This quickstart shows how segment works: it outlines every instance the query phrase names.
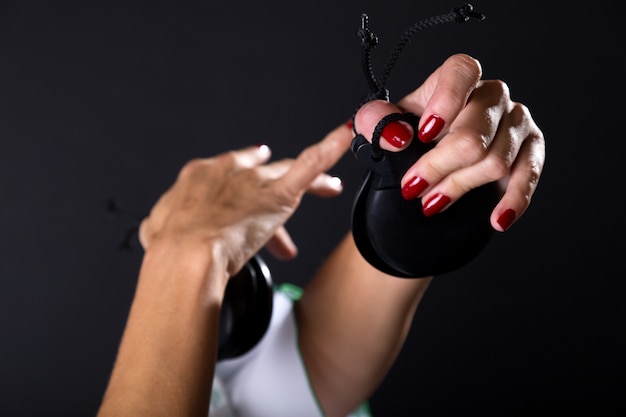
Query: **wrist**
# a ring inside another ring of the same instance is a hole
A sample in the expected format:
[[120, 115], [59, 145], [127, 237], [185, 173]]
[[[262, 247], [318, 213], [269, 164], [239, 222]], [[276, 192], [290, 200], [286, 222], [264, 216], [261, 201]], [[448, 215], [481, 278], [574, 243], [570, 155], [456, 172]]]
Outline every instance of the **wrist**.
[[188, 290], [196, 294], [205, 296], [207, 300], [217, 300], [221, 303], [226, 285], [228, 281], [227, 264], [219, 249], [219, 245], [209, 242], [185, 240], [159, 240], [154, 241], [145, 252], [141, 267], [140, 284], [158, 289], [162, 293], [172, 291], [179, 293], [184, 293]]
[[[105, 399], [103, 404], [110, 410], [122, 409], [129, 413], [138, 414], [132, 410], [145, 410], [146, 403], [168, 415], [205, 415], [208, 407], [206, 393], [210, 392], [214, 366], [214, 359], [217, 355], [220, 310], [228, 277], [226, 273], [224, 258], [217, 253], [218, 246], [185, 240], [167, 239], [152, 240], [144, 256], [135, 295]], [[184, 412], [182, 407], [197, 406], [202, 409], [202, 413]], [[186, 393], [182, 398], [180, 392]]]

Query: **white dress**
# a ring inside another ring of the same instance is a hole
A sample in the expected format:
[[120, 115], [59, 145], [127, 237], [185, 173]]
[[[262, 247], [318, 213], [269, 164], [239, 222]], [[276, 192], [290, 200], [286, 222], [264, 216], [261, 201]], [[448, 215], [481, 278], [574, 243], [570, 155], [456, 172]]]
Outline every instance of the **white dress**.
[[[312, 389], [304, 363], [299, 350], [297, 326], [293, 311], [293, 303], [301, 296], [301, 289], [290, 284], [284, 284], [274, 290], [272, 318], [266, 334], [254, 348], [240, 357], [217, 362], [211, 398], [210, 417], [323, 417], [324, 415]], [[365, 403], [347, 417], [371, 417], [367, 403]]]

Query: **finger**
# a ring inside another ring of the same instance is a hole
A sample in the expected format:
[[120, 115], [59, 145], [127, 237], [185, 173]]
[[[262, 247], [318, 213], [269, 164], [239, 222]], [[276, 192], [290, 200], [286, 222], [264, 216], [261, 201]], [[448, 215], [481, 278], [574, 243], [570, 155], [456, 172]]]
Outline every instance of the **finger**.
[[296, 246], [288, 232], [284, 226], [280, 226], [276, 232], [268, 242], [265, 247], [273, 256], [280, 260], [289, 260], [297, 256], [298, 251]]
[[268, 161], [271, 156], [271, 151], [268, 145], [261, 145], [247, 146], [248, 147], [223, 153], [219, 155], [209, 158], [200, 158], [194, 159], [186, 163], [179, 173], [179, 179], [183, 179], [189, 177], [195, 177], [202, 174], [205, 167], [217, 164], [221, 166], [221, 172], [226, 174], [243, 169], [255, 167]]
[[474, 90], [482, 75], [482, 69], [480, 63], [475, 59], [465, 54], [457, 54], [448, 58], [418, 89], [401, 100], [398, 104], [400, 108], [420, 115], [417, 137], [423, 142], [427, 143], [439, 137], [450, 125], [465, 106], [470, 95]]
[[288, 172], [277, 181], [282, 188], [292, 197], [297, 197], [303, 194], [320, 174], [325, 172], [332, 168], [349, 148], [353, 138], [353, 133], [344, 123], [329, 133], [322, 141], [310, 146], [303, 150], [294, 162]]
[[259, 145], [250, 146], [239, 150], [229, 152], [230, 156], [233, 160], [234, 166], [241, 169], [251, 168], [267, 162], [271, 156], [271, 150], [267, 145], [261, 144]]
[[490, 221], [494, 229], [502, 232], [508, 230], [516, 220], [521, 217], [528, 207], [532, 197], [537, 188], [539, 179], [545, 163], [545, 140], [540, 130], [535, 126], [532, 130], [527, 140], [526, 139], [522, 145], [518, 156], [512, 168], [510, 176], [507, 179], [504, 189], [506, 190], [500, 201], [491, 214]]
[[[341, 179], [337, 177], [329, 175], [325, 173], [321, 173], [315, 178], [306, 192], [321, 197], [332, 197], [341, 193], [343, 189], [343, 183]], [[284, 159], [270, 164], [259, 166], [257, 169], [262, 178], [275, 179], [279, 178], [287, 172], [294, 162], [292, 159]]]
[[282, 159], [280, 160], [269, 163], [270, 164], [261, 165], [256, 168], [259, 176], [268, 179], [277, 179], [283, 176], [290, 168], [294, 161], [293, 159]]
[[[483, 159], [469, 166], [455, 171], [446, 177], [423, 196], [423, 210], [426, 215], [430, 216], [444, 210], [470, 190], [495, 181], [503, 181], [508, 183], [507, 187], [510, 201], [500, 201], [492, 213], [493, 223], [497, 225], [498, 220], [503, 224], [510, 224], [517, 217], [515, 213], [521, 214], [525, 209], [523, 196], [528, 194], [532, 176], [536, 182], [541, 172], [543, 162], [538, 163], [543, 155], [542, 141], [537, 139], [541, 137], [541, 133], [528, 116], [527, 111], [523, 105], [516, 103], [511, 112], [507, 112], [502, 118], [501, 122], [502, 128], [498, 130], [489, 151]], [[527, 146], [528, 141], [538, 141], [532, 153], [532, 161]], [[514, 218], [501, 217], [507, 209], [513, 209], [508, 215]], [[496, 229], [501, 231], [506, 229], [500, 226]], [[519, 172], [526, 172], [526, 177], [522, 176]], [[513, 167], [517, 167], [514, 175]]]
[[325, 173], [322, 173], [312, 182], [307, 192], [308, 193], [315, 195], [319, 197], [333, 197], [339, 195], [343, 190], [343, 184], [342, 180], [338, 177], [329, 175]]
[[[463, 54], [458, 54], [450, 57], [416, 90], [399, 101], [397, 106], [385, 101], [379, 100], [368, 102], [360, 108], [355, 117], [355, 125], [358, 132], [371, 141], [373, 132], [378, 122], [388, 114], [402, 112], [411, 112], [420, 116], [417, 135], [422, 142], [430, 142], [442, 134], [455, 119], [465, 106], [470, 95], [474, 90], [482, 75], [482, 70], [479, 62], [470, 56]], [[381, 135], [381, 148], [391, 151], [403, 150], [409, 145], [414, 133], [410, 125], [401, 121], [389, 123]]]
[[[476, 90], [461, 114], [457, 117], [450, 127], [450, 131], [440, 140], [434, 148], [424, 155], [411, 167], [406, 172], [402, 180], [403, 194], [406, 199], [416, 198], [422, 195], [429, 187], [433, 187], [453, 172], [469, 167], [482, 161], [490, 151], [496, 157], [502, 155], [513, 158], [517, 153], [519, 146], [526, 135], [516, 135], [510, 136], [508, 131], [503, 132], [498, 136], [499, 140], [495, 140], [499, 125], [507, 126], [510, 122], [502, 119], [504, 113], [508, 106], [509, 95], [505, 84], [500, 82], [491, 82]], [[474, 182], [480, 182], [493, 175], [484, 165], [475, 169], [477, 176], [473, 178]], [[496, 146], [491, 147], [492, 142], [498, 142]], [[470, 188], [458, 192], [465, 192]], [[454, 177], [449, 180], [454, 182]]]
[[[399, 107], [389, 102], [381, 100], [374, 100], [364, 104], [358, 111], [355, 117], [355, 121], [356, 131], [371, 142], [375, 128], [382, 118], [390, 114], [402, 112]], [[403, 121], [392, 121], [384, 127], [381, 133], [381, 139], [380, 144], [381, 148], [390, 151], [399, 151], [404, 149], [409, 145], [414, 133], [413, 129], [410, 124]]]

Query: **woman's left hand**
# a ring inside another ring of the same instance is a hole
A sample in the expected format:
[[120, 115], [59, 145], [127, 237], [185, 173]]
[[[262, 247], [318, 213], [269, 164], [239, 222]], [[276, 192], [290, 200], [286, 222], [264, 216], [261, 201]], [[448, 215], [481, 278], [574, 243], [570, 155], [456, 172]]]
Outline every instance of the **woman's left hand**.
[[190, 160], [181, 170], [176, 181], [168, 191], [164, 193], [141, 224], [139, 235], [144, 249], [148, 252], [158, 241], [170, 247], [196, 245], [215, 253], [224, 262], [227, 273], [232, 276], [258, 251], [266, 244], [269, 251], [280, 258], [290, 258], [296, 255], [296, 248], [283, 225], [298, 207], [303, 194], [307, 192], [321, 196], [335, 196], [342, 191], [342, 182], [326, 173], [348, 149], [352, 138], [347, 126], [340, 126], [326, 136], [323, 140], [304, 149], [296, 159], [287, 159], [269, 163], [271, 154], [268, 146], [253, 146], [225, 153], [210, 158]]

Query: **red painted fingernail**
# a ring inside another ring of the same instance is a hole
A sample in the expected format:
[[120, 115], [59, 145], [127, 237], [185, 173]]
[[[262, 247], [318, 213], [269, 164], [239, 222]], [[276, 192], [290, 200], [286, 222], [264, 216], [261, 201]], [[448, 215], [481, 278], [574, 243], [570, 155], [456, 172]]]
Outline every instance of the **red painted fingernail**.
[[443, 128], [445, 124], [444, 119], [440, 116], [436, 114], [431, 114], [426, 121], [422, 126], [418, 132], [418, 137], [422, 142], [427, 143], [431, 141], [440, 133]]
[[429, 217], [436, 214], [446, 207], [452, 200], [450, 198], [440, 193], [438, 193], [433, 196], [423, 205], [422, 210], [425, 216]]
[[516, 212], [512, 209], [507, 209], [501, 214], [497, 220], [497, 223], [501, 226], [504, 231], [508, 229], [512, 224], [516, 218]]
[[420, 177], [414, 176], [403, 186], [401, 192], [404, 199], [408, 200], [412, 200], [420, 196], [430, 184], [427, 181]]
[[353, 129], [353, 123], [352, 119], [349, 119], [346, 124], [346, 127], [351, 130]]
[[404, 124], [398, 121], [393, 121], [385, 126], [382, 131], [381, 134], [382, 137], [393, 146], [397, 148], [401, 148], [412, 138], [413, 134], [412, 130], [410, 129]]

